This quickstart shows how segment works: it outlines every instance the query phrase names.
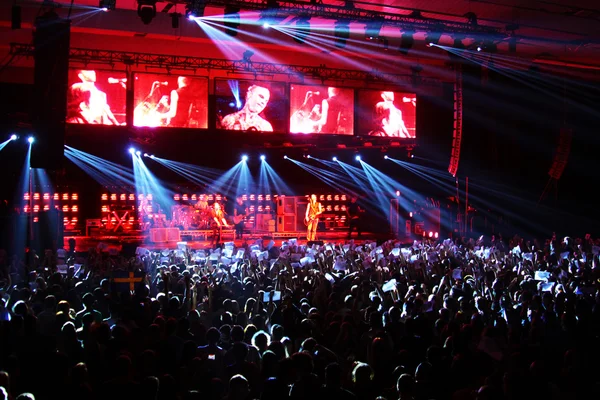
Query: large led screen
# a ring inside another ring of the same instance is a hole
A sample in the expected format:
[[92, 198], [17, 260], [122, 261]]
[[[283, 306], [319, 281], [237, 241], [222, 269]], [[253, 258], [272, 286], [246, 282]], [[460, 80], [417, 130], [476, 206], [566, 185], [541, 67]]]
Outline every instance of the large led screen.
[[218, 129], [257, 132], [287, 132], [287, 107], [286, 84], [282, 82], [272, 82], [241, 80], [229, 79], [230, 80], [215, 79], [216, 127]]
[[78, 124], [119, 125], [126, 125], [126, 95], [127, 83], [126, 74], [121, 72], [94, 70], [70, 69], [68, 75], [67, 110], [66, 123]]
[[350, 135], [354, 134], [354, 89], [325, 86], [314, 86], [291, 84], [290, 89], [290, 133], [297, 134], [327, 134]]
[[133, 117], [134, 125], [140, 127], [161, 127], [194, 128], [206, 129], [208, 116], [207, 106], [208, 102], [208, 79], [200, 77], [141, 73], [136, 73], [134, 84], [134, 106]]
[[394, 91], [360, 90], [358, 93], [356, 110], [357, 114], [357, 133], [361, 135], [381, 137], [400, 138], [416, 138], [416, 105], [417, 103], [416, 94], [407, 92]]

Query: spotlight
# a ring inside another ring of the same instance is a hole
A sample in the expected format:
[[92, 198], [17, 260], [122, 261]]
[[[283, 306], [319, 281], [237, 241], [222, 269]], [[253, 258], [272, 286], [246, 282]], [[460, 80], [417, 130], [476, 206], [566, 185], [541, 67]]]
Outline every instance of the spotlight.
[[243, 54], [243, 61], [249, 63], [251, 62], [251, 58], [254, 54], [255, 53], [250, 50], [246, 50]]
[[429, 47], [436, 45], [437, 45], [441, 37], [443, 31], [443, 27], [436, 27], [434, 32], [429, 32], [426, 36], [426, 40], [428, 44]]
[[260, 158], [261, 161], [265, 161], [266, 158], [265, 155], [261, 155]]
[[134, 153], [138, 156], [142, 155], [141, 154], [141, 150], [140, 152], [139, 150]]
[[368, 40], [373, 40], [380, 37], [379, 36], [380, 32], [383, 25], [383, 21], [380, 19], [376, 19], [372, 21], [368, 21], [365, 26], [365, 38]]
[[150, 158], [153, 159], [156, 157], [154, 155], [150, 155]]
[[128, 151], [129, 151], [130, 154], [134, 154], [135, 153], [135, 149], [132, 147], [130, 147]]
[[387, 160], [389, 157], [386, 155], [384, 155], [384, 159]]
[[311, 158], [311, 155], [307, 155], [306, 158], [309, 159]]
[[358, 154], [355, 158], [356, 161], [361, 161], [361, 156], [359, 155]]
[[413, 32], [404, 32], [401, 36], [401, 40], [399, 50], [400, 54], [407, 55], [409, 51], [412, 47], [414, 43], [414, 41]]
[[463, 15], [465, 16], [463, 17], [467, 18], [468, 23], [473, 26], [478, 26], [477, 14], [476, 16], [476, 14], [472, 12], [469, 12]]
[[439, 233], [437, 232], [436, 233], [435, 231], [434, 236], [436, 239], [439, 237]]
[[175, 12], [170, 14], [171, 18], [171, 25], [173, 29], [178, 29], [179, 27], [179, 23], [181, 15], [181, 14]]
[[232, 37], [237, 35], [237, 30], [240, 25], [240, 14], [239, 16], [240, 8], [238, 7], [229, 5], [224, 8], [224, 19], [225, 33]]
[[286, 156], [285, 154], [283, 158], [287, 160], [288, 158], [287, 154]]
[[248, 160], [248, 156], [247, 155], [243, 155], [241, 159], [244, 163], [245, 162]]
[[395, 193], [397, 197], [400, 197], [401, 194], [400, 190], [397, 190]]
[[156, 0], [138, 0], [138, 7], [137, 12], [143, 23], [147, 25], [151, 23], [153, 19], [156, 15]]
[[35, 140], [34, 137], [30, 136], [30, 138], [29, 136], [27, 140], [28, 142], [28, 143], [32, 144], [34, 141]]
[[481, 46], [477, 46], [476, 50], [478, 51], [476, 52], [481, 52], [482, 51], [482, 47]]
[[335, 46], [340, 49], [346, 47], [346, 40], [350, 38], [349, 22], [345, 21], [335, 21], [334, 34], [336, 38]]
[[337, 157], [334, 156], [332, 159], [332, 161], [337, 162], [338, 161]]
[[301, 44], [305, 43], [305, 38], [309, 35], [310, 31], [310, 21], [309, 23], [310, 16], [298, 16], [296, 22], [296, 29], [293, 37], [294, 41]]
[[144, 157], [148, 157], [149, 156], [148, 153], [144, 153], [143, 155]]
[[16, 134], [13, 134], [10, 136], [10, 140], [17, 140], [17, 138], [18, 138]]
[[206, 6], [206, 4], [205, 0], [191, 0], [186, 6], [186, 15], [187, 13], [189, 19], [195, 19], [193, 18], [203, 17]]
[[432, 238], [433, 237], [433, 233], [431, 230], [429, 233], [429, 237]]
[[116, 0], [99, 0], [99, 8], [103, 10], [102, 11], [106, 12], [110, 10], [115, 10], [116, 4]]

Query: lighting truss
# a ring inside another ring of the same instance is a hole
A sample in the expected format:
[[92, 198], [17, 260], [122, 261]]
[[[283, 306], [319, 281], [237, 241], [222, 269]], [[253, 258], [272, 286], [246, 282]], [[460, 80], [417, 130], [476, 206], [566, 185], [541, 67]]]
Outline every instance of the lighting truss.
[[[296, 77], [301, 80], [305, 78], [326, 81], [353, 81], [384, 82], [392, 84], [412, 83], [412, 74], [392, 74], [376, 70], [366, 71], [332, 68], [328, 68], [324, 66], [310, 66], [288, 65], [260, 62], [249, 63], [243, 60], [230, 60], [183, 56], [89, 49], [77, 48], [71, 48], [69, 54], [69, 62], [78, 62], [85, 65], [94, 64], [104, 64], [112, 66], [117, 64], [132, 65], [154, 68], [162, 68], [172, 70], [224, 70], [240, 73], [251, 73], [257, 75], [285, 75], [289, 77]], [[34, 52], [33, 45], [28, 44], [10, 43], [10, 54], [17, 56], [33, 56]], [[431, 78], [421, 78], [420, 85], [437, 85], [441, 81]]]
[[[271, 0], [249, 0], [245, 1], [235, 0], [206, 0], [207, 5], [224, 7], [229, 6], [237, 6], [244, 10], [259, 11], [269, 9], [270, 15], [274, 17], [286, 18], [290, 15], [305, 15], [309, 17], [316, 17], [333, 20], [343, 19], [352, 22], [361, 22], [372, 21], [374, 17], [379, 18], [384, 25], [425, 32], [439, 30], [442, 23], [445, 32], [452, 33], [502, 35], [500, 28], [472, 24], [468, 22], [461, 22], [425, 17], [410, 10], [397, 10], [407, 12], [407, 14], [376, 12], [369, 9], [355, 8], [349, 8], [342, 5], [324, 4], [319, 2], [289, 1], [277, 1], [278, 8], [270, 8]], [[169, 3], [184, 4], [188, 2], [181, 0], [170, 0]]]

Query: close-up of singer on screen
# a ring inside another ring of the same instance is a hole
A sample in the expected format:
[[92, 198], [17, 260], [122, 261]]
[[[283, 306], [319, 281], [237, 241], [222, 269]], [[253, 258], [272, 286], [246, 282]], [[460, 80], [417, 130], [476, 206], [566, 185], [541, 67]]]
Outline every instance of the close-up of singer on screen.
[[302, 105], [292, 114], [290, 121], [290, 132], [295, 133], [309, 134], [318, 132], [319, 126], [319, 122], [321, 118], [321, 104], [315, 101], [315, 96], [320, 96], [320, 91], [309, 91], [306, 92]]

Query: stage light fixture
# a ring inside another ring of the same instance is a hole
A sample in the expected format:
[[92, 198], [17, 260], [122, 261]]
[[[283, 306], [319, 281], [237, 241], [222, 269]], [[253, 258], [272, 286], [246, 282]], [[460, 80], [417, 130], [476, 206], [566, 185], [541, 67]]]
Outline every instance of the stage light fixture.
[[150, 158], [153, 159], [156, 157], [154, 155], [150, 155]]
[[306, 158], [309, 159], [311, 158], [311, 155], [307, 155]]
[[286, 156], [285, 154], [283, 158], [287, 160], [288, 158], [287, 154]]
[[138, 0], [138, 7], [137, 12], [143, 23], [147, 25], [150, 24], [153, 19], [156, 15], [156, 0]]
[[116, 6], [116, 0], [99, 0], [99, 8], [100, 8], [104, 11], [115, 10]]
[[130, 147], [128, 151], [129, 151], [130, 154], [134, 154], [136, 150], [132, 147]]
[[254, 54], [254, 52], [250, 50], [246, 50], [243, 54], [243, 56], [242, 60], [245, 62], [249, 63], [251, 62], [251, 58]]
[[241, 158], [242, 161], [245, 162], [248, 160], [248, 156], [247, 155], [243, 155]]
[[148, 157], [149, 156], [148, 153], [144, 153], [143, 155], [144, 157]]
[[28, 140], [28, 143], [32, 144], [35, 140], [33, 136], [29, 136], [31, 137], [28, 137], [27, 142]]
[[435, 31], [433, 32], [429, 32], [426, 36], [426, 43], [427, 41], [429, 48], [438, 44], [442, 34], [441, 31]]
[[407, 32], [409, 31], [402, 33], [400, 43], [399, 52], [404, 55], [407, 55], [409, 51], [413, 46], [414, 42], [413, 32]]
[[477, 52], [481, 52], [482, 50], [481, 44], [480, 46], [479, 44], [476, 48]]
[[305, 39], [310, 33], [310, 27], [309, 16], [302, 15], [297, 17], [296, 22], [296, 29], [294, 32], [293, 40], [301, 44], [305, 43]]
[[336, 38], [335, 42], [335, 46], [339, 48], [344, 48], [346, 45], [346, 40], [350, 38], [349, 22], [343, 21], [336, 21], [334, 27], [334, 35]]
[[205, 16], [204, 15], [205, 10], [206, 6], [206, 1], [204, 0], [191, 0], [186, 6], [186, 15], [187, 15], [189, 19], [193, 19], [201, 17]]
[[356, 161], [361, 161], [361, 156], [359, 155], [358, 154], [355, 158]]
[[18, 136], [16, 134], [12, 134], [10, 137], [10, 140], [14, 141], [17, 140]]
[[337, 162], [338, 161], [337, 157], [334, 156], [332, 159], [332, 161]]
[[260, 158], [261, 161], [265, 161], [266, 158], [265, 155], [261, 155]]
[[383, 21], [379, 18], [377, 18], [371, 21], [367, 21], [365, 25], [365, 39], [368, 40], [373, 40], [379, 38], [380, 32], [383, 25]]
[[386, 155], [384, 155], [384, 159], [386, 160], [390, 158]]
[[238, 7], [229, 5], [224, 8], [224, 19], [225, 33], [232, 37], [237, 35], [237, 31], [240, 25], [240, 14], [239, 16], [240, 8]]
[[181, 15], [182, 14], [174, 12], [170, 14], [171, 18], [171, 25], [173, 29], [178, 29]]
[[139, 150], [134, 153], [138, 156], [142, 155], [141, 154], [141, 150], [140, 152]]

